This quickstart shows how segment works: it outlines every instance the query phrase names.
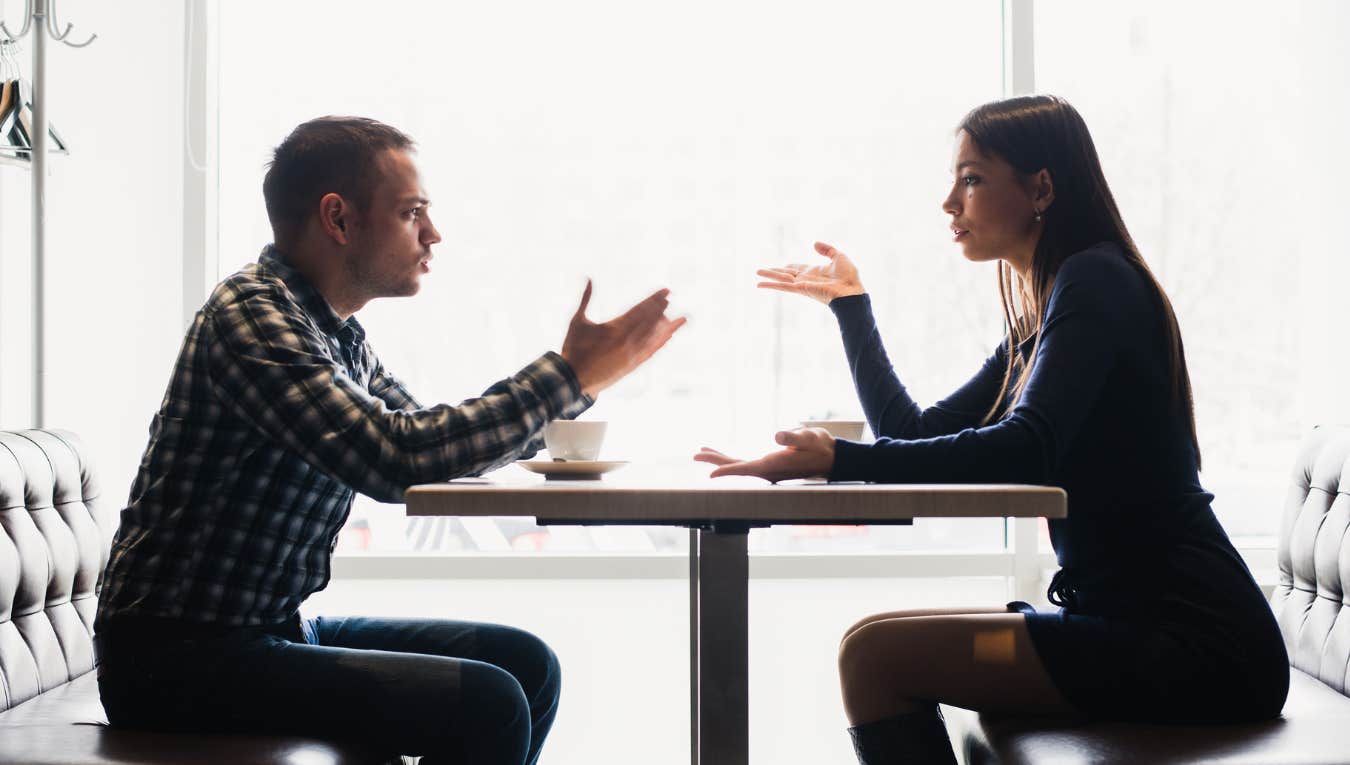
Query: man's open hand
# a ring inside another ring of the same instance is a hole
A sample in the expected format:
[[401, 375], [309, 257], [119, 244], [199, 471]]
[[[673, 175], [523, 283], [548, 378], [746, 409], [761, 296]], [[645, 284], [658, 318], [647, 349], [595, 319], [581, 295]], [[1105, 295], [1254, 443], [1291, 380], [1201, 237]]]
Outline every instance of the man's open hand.
[[686, 321], [684, 317], [672, 319], [664, 316], [668, 305], [668, 289], [659, 290], [614, 319], [603, 323], [592, 322], [584, 315], [592, 294], [592, 285], [589, 279], [579, 305], [570, 323], [561, 353], [575, 371], [585, 393], [593, 397], [634, 370], [661, 348]]

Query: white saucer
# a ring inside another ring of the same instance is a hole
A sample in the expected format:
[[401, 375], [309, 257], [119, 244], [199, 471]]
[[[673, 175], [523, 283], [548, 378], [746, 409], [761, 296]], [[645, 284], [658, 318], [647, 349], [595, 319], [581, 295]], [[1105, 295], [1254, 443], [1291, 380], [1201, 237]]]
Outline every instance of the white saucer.
[[530, 460], [515, 463], [528, 471], [543, 475], [549, 480], [589, 480], [598, 479], [601, 475], [618, 469], [628, 464], [628, 461], [572, 461]]

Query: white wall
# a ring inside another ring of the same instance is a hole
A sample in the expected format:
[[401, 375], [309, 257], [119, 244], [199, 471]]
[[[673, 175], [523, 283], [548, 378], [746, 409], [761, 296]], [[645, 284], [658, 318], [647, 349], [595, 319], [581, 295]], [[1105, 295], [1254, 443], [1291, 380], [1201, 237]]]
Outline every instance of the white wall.
[[30, 312], [31, 276], [30, 253], [31, 244], [29, 220], [31, 213], [28, 171], [0, 163], [0, 428], [24, 427], [31, 423], [31, 319]]
[[[101, 470], [105, 495], [114, 506], [124, 501], [140, 455], [126, 444], [144, 445], [146, 429], [161, 398], [181, 336], [182, 148], [183, 15], [181, 3], [159, 0], [135, 5], [84, 2], [62, 4], [62, 16], [77, 27], [72, 39], [83, 39], [82, 32], [97, 32], [100, 38], [87, 48], [73, 50], [54, 42], [48, 46], [48, 105], [50, 119], [70, 148], [71, 155], [52, 157], [47, 191], [47, 425], [81, 432]], [[30, 387], [29, 170], [0, 165], [0, 428], [31, 427]]]

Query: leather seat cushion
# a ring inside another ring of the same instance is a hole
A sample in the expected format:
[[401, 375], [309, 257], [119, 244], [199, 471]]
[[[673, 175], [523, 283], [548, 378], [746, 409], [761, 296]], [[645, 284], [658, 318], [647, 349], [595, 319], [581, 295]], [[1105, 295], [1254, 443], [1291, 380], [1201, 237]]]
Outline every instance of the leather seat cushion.
[[1281, 719], [1257, 724], [1209, 726], [1171, 726], [1118, 723], [1079, 723], [1032, 718], [1000, 718], [990, 714], [978, 715], [967, 711], [944, 708], [955, 729], [961, 730], [964, 740], [960, 742], [971, 765], [994, 763], [1007, 765], [1100, 763], [1104, 762], [1155, 763], [1200, 762], [1225, 765], [1315, 765], [1350, 764], [1350, 699], [1302, 671], [1292, 670], [1290, 691]]
[[216, 763], [271, 765], [369, 765], [382, 762], [398, 762], [365, 747], [296, 737], [225, 735], [184, 735], [109, 729], [99, 698], [96, 673], [90, 672], [0, 714], [0, 764], [51, 765], [103, 765], [134, 762], [149, 765], [211, 764]]

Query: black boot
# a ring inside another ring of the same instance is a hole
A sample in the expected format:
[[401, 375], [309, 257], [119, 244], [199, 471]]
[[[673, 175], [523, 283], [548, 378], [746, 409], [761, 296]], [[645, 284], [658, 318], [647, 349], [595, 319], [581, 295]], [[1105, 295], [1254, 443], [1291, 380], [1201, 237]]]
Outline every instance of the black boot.
[[955, 765], [956, 761], [943, 718], [936, 704], [917, 711], [851, 727], [849, 731], [860, 765]]

